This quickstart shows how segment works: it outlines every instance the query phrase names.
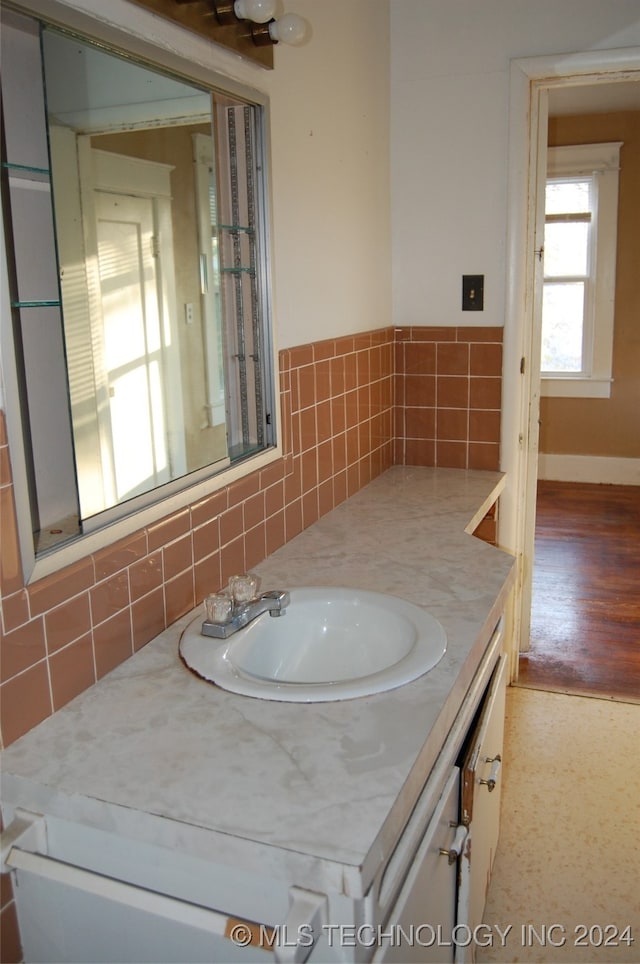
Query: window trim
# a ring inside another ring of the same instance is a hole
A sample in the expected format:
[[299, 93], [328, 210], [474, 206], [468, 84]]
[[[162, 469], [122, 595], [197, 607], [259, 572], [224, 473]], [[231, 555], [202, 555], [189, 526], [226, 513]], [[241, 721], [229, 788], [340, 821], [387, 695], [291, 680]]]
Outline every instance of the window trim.
[[541, 373], [541, 395], [549, 397], [586, 397], [609, 398], [611, 390], [615, 306], [617, 223], [620, 152], [623, 142], [608, 142], [603, 143], [554, 147], [548, 148], [547, 177], [578, 177], [582, 175], [598, 175], [595, 182], [597, 194], [593, 229], [596, 235], [593, 240], [594, 262], [590, 267], [590, 276], [593, 282], [592, 318], [590, 344], [585, 346], [585, 354], [590, 363], [588, 373], [558, 375]]

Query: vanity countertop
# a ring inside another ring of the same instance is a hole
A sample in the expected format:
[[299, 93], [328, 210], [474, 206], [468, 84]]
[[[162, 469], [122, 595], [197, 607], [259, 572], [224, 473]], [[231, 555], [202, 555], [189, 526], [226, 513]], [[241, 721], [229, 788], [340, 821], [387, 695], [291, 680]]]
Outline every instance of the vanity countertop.
[[311, 704], [278, 703], [232, 695], [196, 677], [179, 661], [178, 642], [182, 631], [197, 613], [192, 611], [91, 688], [3, 751], [3, 802], [170, 848], [281, 879], [292, 876], [303, 886], [328, 886], [358, 896], [366, 887], [406, 821], [465, 696], [505, 602], [513, 574], [513, 557], [469, 535], [498, 494], [505, 479], [499, 473], [395, 466], [257, 566], [264, 589], [316, 584], [362, 588], [399, 595], [431, 611], [447, 629], [448, 645], [444, 657], [430, 673], [396, 690], [348, 701]]

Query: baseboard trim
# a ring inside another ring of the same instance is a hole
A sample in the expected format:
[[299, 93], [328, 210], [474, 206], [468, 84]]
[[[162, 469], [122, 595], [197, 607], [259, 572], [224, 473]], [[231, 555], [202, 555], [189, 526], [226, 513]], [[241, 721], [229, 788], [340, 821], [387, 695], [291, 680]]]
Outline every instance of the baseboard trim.
[[602, 457], [538, 453], [538, 478], [544, 480], [631, 485], [640, 485], [640, 459]]

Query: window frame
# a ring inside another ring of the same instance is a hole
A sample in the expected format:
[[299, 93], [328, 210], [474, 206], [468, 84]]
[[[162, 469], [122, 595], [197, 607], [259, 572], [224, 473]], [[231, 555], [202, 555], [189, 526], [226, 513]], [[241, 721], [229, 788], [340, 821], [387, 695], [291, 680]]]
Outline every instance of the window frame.
[[187, 43], [177, 39], [165, 47], [159, 38], [148, 40], [122, 25], [94, 18], [91, 14], [61, 5], [57, 0], [24, 1], [10, 4], [19, 13], [77, 33], [94, 42], [102, 43], [144, 63], [187, 80], [260, 107], [260, 129], [263, 163], [260, 170], [263, 214], [261, 229], [263, 246], [261, 276], [263, 280], [264, 346], [271, 433], [270, 441], [263, 450], [240, 460], [221, 470], [202, 469], [153, 491], [148, 499], [129, 510], [123, 504], [121, 517], [105, 519], [105, 525], [94, 531], [87, 531], [43, 554], [36, 554], [32, 533], [32, 510], [29, 497], [30, 475], [29, 439], [25, 438], [22, 411], [14, 402], [20, 394], [20, 373], [16, 358], [17, 347], [11, 322], [11, 301], [4, 225], [9, 214], [2, 209], [3, 228], [0, 232], [0, 297], [4, 322], [0, 327], [0, 357], [2, 361], [0, 401], [5, 411], [11, 456], [20, 551], [25, 586], [35, 582], [210, 496], [240, 479], [270, 465], [282, 457], [278, 353], [276, 343], [272, 301], [273, 283], [271, 249], [272, 245], [270, 111], [269, 98], [265, 93], [189, 56]]
[[586, 397], [609, 398], [611, 393], [615, 296], [618, 195], [621, 141], [603, 143], [552, 147], [547, 150], [547, 179], [565, 179], [593, 177], [594, 202], [591, 229], [588, 290], [586, 300], [583, 339], [583, 371], [579, 373], [547, 373], [541, 370], [541, 395], [549, 397]]

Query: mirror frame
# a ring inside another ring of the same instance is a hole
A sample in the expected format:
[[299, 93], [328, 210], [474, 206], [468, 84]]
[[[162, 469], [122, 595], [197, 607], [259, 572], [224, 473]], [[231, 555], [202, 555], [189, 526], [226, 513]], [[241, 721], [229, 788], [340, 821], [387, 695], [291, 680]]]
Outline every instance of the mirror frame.
[[263, 108], [264, 123], [263, 140], [266, 163], [264, 177], [266, 293], [265, 351], [270, 363], [274, 443], [259, 453], [217, 472], [211, 472], [209, 466], [150, 492], [151, 503], [135, 509], [93, 531], [81, 535], [37, 557], [34, 547], [28, 476], [28, 452], [30, 445], [19, 404], [11, 405], [10, 400], [19, 398], [19, 378], [11, 314], [7, 255], [4, 230], [0, 231], [0, 303], [5, 321], [0, 327], [0, 356], [4, 386], [4, 403], [11, 460], [24, 583], [28, 585], [141, 530], [159, 520], [207, 497], [236, 481], [282, 458], [279, 367], [273, 312], [273, 276], [271, 254], [273, 239], [271, 207], [269, 99], [266, 94], [177, 53], [175, 43], [170, 49], [109, 23], [96, 20], [87, 13], [67, 6], [59, 0], [28, 0], [16, 2], [2, 0], [5, 6], [67, 30], [75, 30], [89, 39], [103, 44], [137, 60], [208, 88], [226, 92], [259, 105]]

